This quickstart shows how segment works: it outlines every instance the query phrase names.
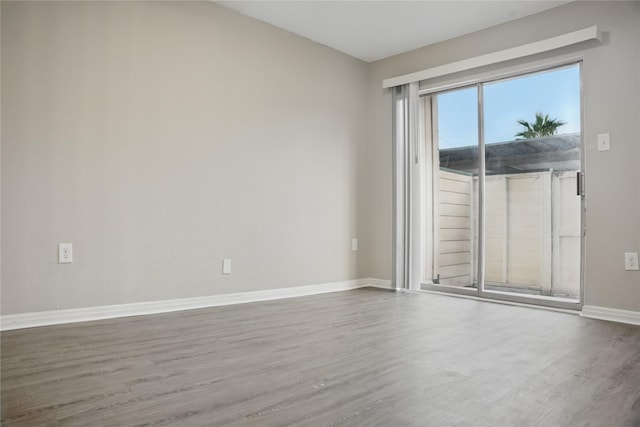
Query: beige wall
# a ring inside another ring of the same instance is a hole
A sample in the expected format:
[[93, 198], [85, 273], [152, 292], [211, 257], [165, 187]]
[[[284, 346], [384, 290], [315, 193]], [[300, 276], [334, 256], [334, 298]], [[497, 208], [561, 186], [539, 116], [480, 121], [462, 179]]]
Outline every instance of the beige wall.
[[[2, 25], [2, 314], [147, 301], [284, 287], [368, 277], [391, 279], [391, 117], [389, 93], [381, 88], [383, 79], [541, 39], [596, 24], [605, 32], [605, 43], [577, 51], [584, 59], [585, 128], [588, 203], [586, 253], [586, 304], [640, 311], [640, 273], [623, 271], [623, 252], [640, 250], [640, 52], [640, 2], [577, 2], [533, 16], [368, 65], [327, 48], [207, 2], [1, 2]], [[74, 243], [74, 264], [57, 265], [57, 243]], [[596, 152], [595, 135], [610, 132], [613, 150], [603, 153]], [[233, 275], [221, 276], [221, 259], [233, 258]], [[360, 252], [350, 252], [350, 237], [360, 237]], [[573, 52], [564, 50], [545, 57]]]
[[[547, 61], [559, 56], [582, 56], [584, 67], [584, 126], [586, 167], [587, 213], [585, 304], [635, 311], [640, 311], [640, 273], [624, 271], [624, 252], [640, 250], [640, 86], [640, 2], [576, 2], [532, 16], [373, 63], [370, 72], [370, 148], [366, 162], [370, 168], [368, 180], [374, 189], [367, 205], [370, 247], [374, 249], [367, 253], [368, 275], [390, 280], [391, 272], [391, 104], [389, 92], [382, 89], [382, 80], [458, 60], [539, 40], [597, 24], [604, 33], [604, 42], [599, 45], [588, 44], [578, 49], [565, 49], [526, 60]], [[606, 153], [596, 151], [596, 135], [600, 133], [610, 133], [612, 149]], [[486, 70], [475, 70], [462, 77], [468, 77]], [[492, 68], [497, 71], [507, 64]]]
[[[358, 236], [358, 201], [364, 197], [362, 164], [367, 125], [367, 64], [353, 58], [207, 2], [2, 2], [2, 314], [7, 314], [199, 296], [330, 282], [365, 277], [358, 267], [358, 252], [351, 252], [351, 238]], [[73, 242], [74, 264], [57, 265], [57, 243]], [[222, 258], [233, 259], [233, 275], [221, 276]]]

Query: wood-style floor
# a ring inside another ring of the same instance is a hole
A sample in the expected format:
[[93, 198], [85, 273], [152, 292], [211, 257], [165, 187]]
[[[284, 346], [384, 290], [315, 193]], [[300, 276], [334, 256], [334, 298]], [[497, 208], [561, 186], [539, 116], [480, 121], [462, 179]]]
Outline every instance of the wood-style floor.
[[315, 296], [172, 313], [11, 331], [1, 333], [2, 426], [368, 426], [613, 426], [640, 427], [640, 327], [582, 318], [575, 315], [429, 294], [397, 293], [370, 288]]

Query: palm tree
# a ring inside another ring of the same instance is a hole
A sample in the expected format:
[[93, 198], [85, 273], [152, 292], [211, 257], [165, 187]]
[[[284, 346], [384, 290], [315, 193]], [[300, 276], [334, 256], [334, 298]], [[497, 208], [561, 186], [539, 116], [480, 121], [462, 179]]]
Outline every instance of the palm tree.
[[546, 116], [539, 112], [535, 113], [535, 122], [531, 123], [524, 120], [518, 120], [517, 122], [526, 128], [523, 131], [514, 135], [520, 139], [525, 139], [538, 138], [555, 135], [557, 132], [557, 128], [566, 124], [566, 122], [563, 122], [557, 119], [550, 119], [548, 113]]

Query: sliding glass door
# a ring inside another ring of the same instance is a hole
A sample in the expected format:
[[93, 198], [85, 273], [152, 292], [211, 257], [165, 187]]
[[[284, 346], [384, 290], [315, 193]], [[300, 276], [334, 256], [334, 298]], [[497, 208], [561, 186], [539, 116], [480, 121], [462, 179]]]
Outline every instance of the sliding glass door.
[[[433, 148], [436, 167], [434, 167], [433, 194], [433, 283], [448, 286], [470, 288], [476, 285], [477, 260], [475, 256], [477, 244], [477, 216], [475, 212], [477, 208], [476, 192], [472, 191], [478, 180], [478, 146], [477, 142], [478, 130], [478, 93], [475, 86], [444, 93], [432, 98], [432, 111], [435, 118], [433, 130], [436, 137]], [[469, 124], [461, 127], [461, 123]], [[455, 117], [450, 113], [455, 111]]]
[[581, 237], [581, 196], [577, 187], [581, 176], [580, 66], [577, 64], [548, 71], [478, 84], [453, 90], [425, 95], [430, 133], [426, 139], [432, 162], [432, 178], [425, 180], [426, 195], [432, 210], [429, 214], [431, 226], [426, 240], [432, 242], [432, 250], [426, 252], [424, 288], [476, 295], [484, 297], [573, 308], [580, 305]]

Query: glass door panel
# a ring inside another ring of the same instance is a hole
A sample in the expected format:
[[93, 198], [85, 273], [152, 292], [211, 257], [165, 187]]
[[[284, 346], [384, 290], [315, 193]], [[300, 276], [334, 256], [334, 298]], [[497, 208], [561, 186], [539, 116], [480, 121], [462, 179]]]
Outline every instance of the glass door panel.
[[581, 196], [577, 194], [577, 178], [581, 170], [581, 145], [580, 64], [547, 71], [489, 82], [426, 96], [427, 145], [430, 153], [425, 183], [426, 216], [429, 226], [424, 240], [427, 244], [423, 288], [569, 308], [579, 308], [581, 289], [582, 232], [581, 215]]
[[579, 65], [482, 85], [483, 97], [485, 175], [485, 236], [484, 291], [524, 295], [533, 295], [578, 301], [580, 294], [580, 198], [576, 191], [576, 176], [580, 169], [580, 88]]
[[432, 284], [462, 288], [474, 288], [476, 284], [477, 259], [475, 256], [477, 244], [477, 218], [475, 214], [477, 207], [477, 194], [474, 190], [474, 183], [477, 179], [479, 170], [478, 157], [478, 89], [473, 87], [442, 93], [432, 97], [432, 108], [437, 118], [434, 122], [434, 158], [437, 164], [434, 169], [433, 190], [434, 199], [433, 208], [433, 271]]

